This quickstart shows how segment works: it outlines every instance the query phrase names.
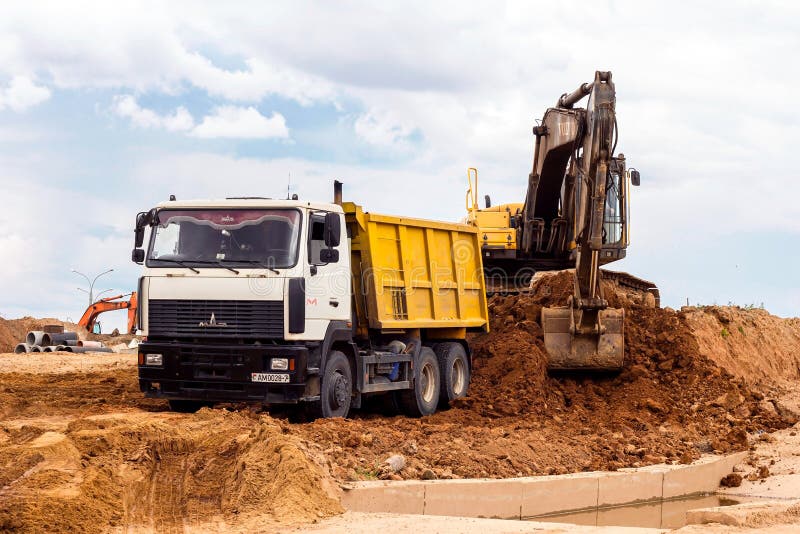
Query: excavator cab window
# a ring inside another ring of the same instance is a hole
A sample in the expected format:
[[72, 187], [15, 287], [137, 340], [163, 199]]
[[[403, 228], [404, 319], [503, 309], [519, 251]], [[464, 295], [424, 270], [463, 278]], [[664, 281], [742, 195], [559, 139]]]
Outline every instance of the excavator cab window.
[[622, 180], [620, 175], [616, 170], [609, 173], [607, 183], [605, 208], [603, 230], [603, 244], [617, 244], [621, 239], [623, 234], [622, 229], [623, 221], [622, 204], [623, 198], [622, 189]]

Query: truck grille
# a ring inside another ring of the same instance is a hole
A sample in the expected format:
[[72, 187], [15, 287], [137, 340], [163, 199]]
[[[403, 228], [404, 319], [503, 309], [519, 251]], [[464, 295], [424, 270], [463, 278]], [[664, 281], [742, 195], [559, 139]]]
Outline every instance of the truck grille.
[[148, 301], [148, 335], [152, 337], [190, 338], [283, 339], [284, 327], [284, 307], [282, 301], [234, 301], [212, 300], [163, 300], [156, 299]]

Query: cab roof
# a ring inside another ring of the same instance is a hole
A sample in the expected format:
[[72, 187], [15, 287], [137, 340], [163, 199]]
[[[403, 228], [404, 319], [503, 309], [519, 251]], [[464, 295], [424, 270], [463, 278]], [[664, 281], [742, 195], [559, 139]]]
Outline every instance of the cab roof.
[[225, 199], [205, 199], [185, 200], [165, 201], [157, 204], [156, 208], [161, 209], [172, 209], [227, 208], [231, 209], [236, 208], [262, 208], [266, 209], [275, 208], [296, 208], [338, 212], [342, 212], [342, 207], [334, 203], [312, 202], [308, 202], [297, 200], [287, 200], [260, 198], [229, 198]]

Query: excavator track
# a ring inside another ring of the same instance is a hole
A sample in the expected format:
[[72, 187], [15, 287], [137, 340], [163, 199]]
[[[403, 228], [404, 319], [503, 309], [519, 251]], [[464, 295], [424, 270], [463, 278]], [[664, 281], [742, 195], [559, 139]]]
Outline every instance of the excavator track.
[[[603, 280], [612, 282], [623, 288], [631, 289], [639, 292], [652, 294], [655, 300], [655, 307], [660, 307], [660, 293], [658, 288], [655, 283], [635, 276], [630, 273], [605, 269], [601, 269]], [[512, 295], [530, 293], [534, 284], [541, 276], [545, 276], [551, 273], [554, 274], [562, 270], [548, 271], [538, 271], [535, 276], [523, 280], [522, 283], [516, 283], [511, 279], [487, 278], [486, 281], [487, 295]], [[567, 270], [574, 271], [574, 269], [565, 269]]]
[[624, 272], [601, 269], [603, 280], [614, 282], [624, 288], [629, 288], [640, 292], [644, 292], [652, 294], [655, 300], [655, 307], [660, 307], [660, 293], [658, 288], [655, 283], [642, 279], [628, 273]]

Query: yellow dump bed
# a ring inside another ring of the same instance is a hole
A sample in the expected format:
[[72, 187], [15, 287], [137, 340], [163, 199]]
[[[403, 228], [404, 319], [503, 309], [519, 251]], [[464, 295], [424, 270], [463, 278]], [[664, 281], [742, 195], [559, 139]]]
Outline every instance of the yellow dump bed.
[[395, 330], [421, 329], [430, 338], [462, 338], [467, 330], [488, 330], [488, 314], [478, 232], [473, 226], [366, 213], [357, 205], [347, 202], [343, 204], [351, 244], [354, 299], [359, 333], [365, 335], [366, 329]]

